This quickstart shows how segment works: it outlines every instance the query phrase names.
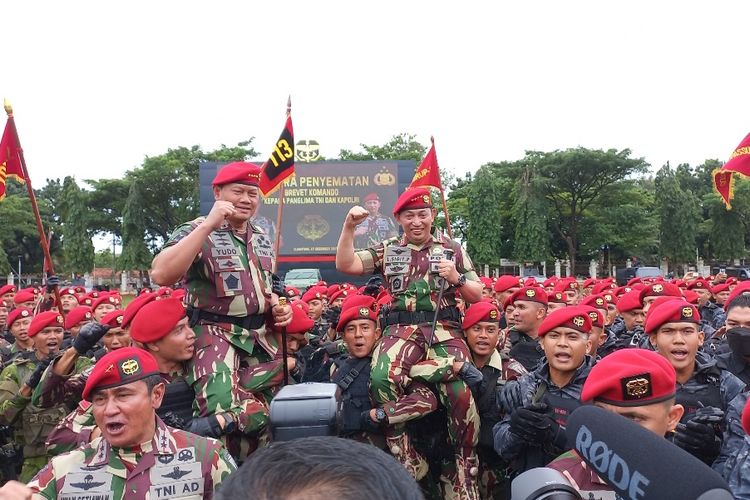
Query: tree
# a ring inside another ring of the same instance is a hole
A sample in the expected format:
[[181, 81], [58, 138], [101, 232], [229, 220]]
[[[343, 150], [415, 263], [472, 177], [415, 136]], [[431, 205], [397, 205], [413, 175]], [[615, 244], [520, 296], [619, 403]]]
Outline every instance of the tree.
[[513, 205], [513, 220], [515, 224], [513, 254], [514, 258], [521, 265], [525, 262], [535, 262], [546, 261], [550, 254], [550, 234], [548, 229], [547, 216], [548, 209], [542, 186], [539, 179], [534, 174], [531, 165], [525, 165], [514, 189], [515, 201]]
[[505, 178], [497, 176], [492, 165], [483, 165], [476, 173], [468, 191], [468, 209], [467, 246], [468, 252], [476, 264], [499, 265], [501, 255], [510, 255], [504, 252], [504, 244], [507, 240], [507, 227], [503, 225], [504, 218], [502, 214], [503, 200], [512, 189], [512, 183]]
[[88, 226], [87, 212], [85, 202], [85, 196], [73, 178], [69, 176], [64, 179], [61, 197], [65, 207], [62, 217], [63, 223], [63, 245], [65, 257], [66, 271], [77, 274], [81, 274], [91, 271], [94, 265], [94, 248]]
[[526, 153], [526, 160], [532, 164], [544, 182], [545, 187], [544, 192], [550, 207], [552, 226], [565, 243], [572, 270], [575, 269], [576, 259], [579, 247], [580, 230], [583, 222], [584, 214], [593, 203], [600, 199], [605, 188], [631, 175], [647, 171], [648, 165], [642, 158], [630, 158], [631, 151], [627, 149], [619, 151], [612, 149], [605, 151], [580, 148], [545, 153], [532, 151]]
[[416, 140], [416, 136], [408, 133], [402, 133], [392, 136], [388, 143], [381, 145], [372, 145], [360, 144], [360, 147], [365, 151], [355, 152], [345, 149], [340, 150], [339, 157], [340, 160], [363, 161], [370, 160], [413, 160], [418, 164], [426, 154], [427, 148]]
[[693, 194], [682, 189], [675, 173], [667, 163], [657, 173], [655, 181], [655, 197], [657, 201], [659, 221], [659, 251], [661, 256], [674, 264], [686, 264], [694, 259], [696, 247], [696, 234], [700, 217], [698, 202]]
[[143, 200], [142, 192], [139, 182], [136, 181], [131, 183], [129, 195], [125, 203], [125, 208], [123, 214], [122, 235], [123, 241], [123, 245], [120, 262], [122, 269], [130, 269], [142, 271], [149, 268], [153, 256], [146, 245], [144, 240], [145, 236], [145, 226], [144, 213], [142, 208]]

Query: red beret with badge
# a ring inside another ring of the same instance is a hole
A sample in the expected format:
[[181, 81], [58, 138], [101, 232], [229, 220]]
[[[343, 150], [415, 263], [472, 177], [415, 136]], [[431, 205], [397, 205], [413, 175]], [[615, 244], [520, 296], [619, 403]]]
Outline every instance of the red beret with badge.
[[55, 327], [64, 328], [63, 316], [59, 313], [54, 311], [46, 311], [36, 315], [33, 319], [29, 327], [28, 334], [29, 337], [33, 337], [42, 330], [49, 327]]
[[302, 295], [301, 300], [304, 302], [308, 303], [313, 300], [321, 300], [327, 296], [327, 287], [323, 286], [312, 286]]
[[72, 287], [67, 287], [69, 288], [64, 288], [59, 291], [59, 294], [62, 298], [62, 296], [67, 295], [73, 296], [77, 301], [77, 297], [78, 293], [76, 289]]
[[[291, 334], [303, 334], [310, 330], [316, 324], [313, 320], [309, 318], [306, 312], [301, 307], [291, 307], [292, 313], [292, 318], [291, 323], [286, 326], [286, 333]], [[281, 332], [281, 327], [278, 327], [274, 324], [269, 324], [271, 329], [276, 332]]]
[[285, 291], [288, 297], [301, 297], [301, 293], [300, 290], [295, 287], [287, 286], [289, 287], [285, 287]]
[[31, 309], [24, 307], [20, 307], [15, 309], [8, 314], [7, 321], [7, 327], [9, 330], [14, 322], [20, 319], [33, 317], [33, 312]]
[[91, 392], [97, 389], [106, 389], [120, 386], [139, 381], [149, 376], [160, 374], [157, 362], [151, 354], [142, 349], [134, 347], [125, 347], [110, 352], [97, 361], [86, 382], [82, 395], [84, 400], [90, 400]]
[[545, 317], [540, 326], [538, 332], [538, 336], [542, 337], [551, 331], [557, 328], [568, 328], [576, 330], [582, 333], [589, 333], [591, 329], [592, 325], [591, 319], [586, 312], [577, 306], [567, 307], [556, 310], [550, 313]]
[[429, 190], [422, 188], [410, 188], [403, 192], [396, 202], [393, 208], [394, 216], [405, 210], [428, 208], [432, 208], [432, 203]]
[[540, 303], [546, 306], [548, 304], [547, 293], [543, 289], [536, 287], [523, 287], [512, 294], [509, 298], [511, 305], [517, 301], [528, 301]]
[[711, 288], [710, 284], [705, 279], [701, 278], [697, 278], [687, 284], [687, 290], [710, 290]]
[[15, 294], [13, 300], [15, 304], [21, 304], [26, 302], [35, 301], [36, 299], [36, 294], [31, 290], [21, 290]]
[[221, 168], [212, 181], [212, 187], [221, 186], [232, 183], [235, 183], [258, 187], [260, 182], [261, 168], [257, 164], [246, 162], [234, 162], [228, 164]]
[[580, 305], [592, 306], [598, 309], [602, 309], [606, 310], [609, 304], [607, 300], [601, 295], [589, 295], [583, 299], [580, 303]]
[[602, 294], [608, 291], [614, 290], [617, 286], [614, 282], [607, 280], [597, 283], [592, 289], [591, 294], [595, 295]]
[[546, 279], [543, 283], [543, 287], [548, 287], [552, 286], [553, 287], [559, 280], [560, 279], [556, 276], [552, 276], [552, 277]]
[[380, 199], [377, 193], [370, 193], [363, 198], [363, 202], [376, 201], [380, 201]]
[[346, 298], [350, 293], [348, 289], [344, 288], [340, 288], [340, 289], [333, 293], [334, 294], [329, 295], [329, 302], [332, 302], [331, 303], [340, 298]]
[[1, 287], [0, 288], [0, 296], [11, 293], [15, 293], [16, 291], [16, 286], [14, 285], [5, 285]]
[[86, 306], [77, 306], [68, 312], [65, 317], [64, 327], [67, 331], [76, 326], [80, 323], [84, 321], [90, 321], [93, 317], [90, 307]]
[[604, 326], [604, 317], [599, 309], [595, 307], [587, 305], [580, 305], [580, 309], [587, 313], [594, 327], [603, 328]]
[[681, 298], [682, 294], [679, 287], [670, 283], [662, 282], [658, 282], [645, 286], [640, 292], [640, 300], [642, 304], [645, 297], [652, 297], [669, 296]]
[[554, 289], [556, 291], [564, 291], [569, 290], [578, 291], [578, 282], [573, 278], [567, 278], [559, 281], [555, 284]]
[[511, 275], [502, 275], [497, 278], [494, 284], [494, 291], [499, 293], [504, 292], [512, 288], [517, 288], [522, 286], [522, 279], [519, 277]]
[[98, 307], [104, 304], [108, 304], [117, 307], [118, 302], [115, 296], [108, 294], [104, 293], [99, 295], [99, 297], [95, 299], [91, 306], [92, 311], [96, 311]]
[[644, 329], [647, 334], [656, 333], [659, 328], [668, 323], [691, 323], [700, 324], [700, 315], [695, 305], [691, 304], [680, 298], [675, 298], [656, 301], [650, 307], [646, 317]]
[[499, 323], [501, 315], [500, 312], [494, 304], [490, 302], [478, 302], [469, 306], [464, 315], [464, 319], [462, 325], [462, 330], [467, 330], [479, 322], [486, 322]]
[[676, 375], [675, 370], [667, 359], [655, 352], [645, 349], [631, 348], [616, 351], [603, 358], [594, 365], [584, 383], [581, 395], [581, 401], [598, 401], [617, 406], [643, 406], [667, 401], [675, 396], [676, 388]]
[[123, 320], [124, 310], [116, 309], [108, 313], [101, 319], [100, 323], [108, 326], [111, 328], [122, 328], [122, 324]]
[[359, 319], [367, 319], [377, 323], [378, 315], [378, 306], [375, 298], [370, 296], [362, 295], [348, 297], [342, 305], [342, 310], [336, 328], [337, 332], [343, 332], [347, 324], [351, 321]]
[[186, 317], [186, 311], [180, 300], [173, 298], [165, 298], [160, 300], [154, 300], [142, 306], [130, 322], [130, 334], [133, 339], [142, 343], [156, 342], [164, 337], [174, 329], [178, 322]]
[[595, 278], [589, 278], [585, 280], [584, 281], [582, 287], [583, 288], [587, 288], [592, 287], [597, 284], [597, 281], [599, 281]]
[[727, 310], [729, 305], [737, 296], [745, 294], [750, 294], [750, 281], [745, 281], [735, 286], [735, 287], [730, 293], [729, 297], [727, 299], [724, 304], [724, 309]]
[[559, 303], [566, 304], [567, 306], [567, 301], [565, 296], [562, 292], [558, 291], [554, 291], [552, 292], [548, 292], [547, 295], [548, 303]]
[[493, 288], [493, 283], [491, 278], [482, 276], [478, 278], [483, 285], [483, 288], [486, 289], [492, 290]]

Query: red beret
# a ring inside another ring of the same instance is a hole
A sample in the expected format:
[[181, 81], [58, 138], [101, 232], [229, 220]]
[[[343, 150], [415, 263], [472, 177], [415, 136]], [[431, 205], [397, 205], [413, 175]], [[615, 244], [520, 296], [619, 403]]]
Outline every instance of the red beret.
[[597, 308], [607, 309], [608, 305], [607, 300], [602, 296], [604, 295], [590, 295], [584, 298], [579, 304], [584, 305], [591, 306]]
[[93, 299], [96, 299], [100, 297], [101, 296], [103, 292], [100, 292], [96, 290], [93, 290], [89, 292], [85, 295]]
[[504, 292], [512, 288], [517, 287], [521, 287], [523, 280], [517, 276], [509, 275], [500, 275], [497, 279], [494, 285], [494, 292]]
[[15, 304], [19, 304], [27, 302], [36, 300], [36, 296], [33, 291], [29, 290], [21, 290], [15, 294], [13, 300]]
[[547, 293], [543, 289], [536, 287], [523, 287], [512, 294], [509, 298], [511, 304], [517, 301], [531, 301], [546, 305], [548, 304]]
[[595, 307], [586, 305], [581, 305], [583, 306], [579, 306], [589, 317], [592, 323], [592, 326], [602, 328], [604, 327], [604, 318], [600, 310]]
[[133, 319], [140, 309], [152, 301], [156, 300], [156, 295], [152, 293], [141, 294], [128, 304], [124, 311], [122, 323], [122, 328], [128, 328]]
[[322, 300], [326, 295], [327, 288], [322, 286], [312, 286], [302, 295], [301, 300], [308, 303], [312, 300]]
[[565, 295], [560, 291], [554, 291], [552, 292], [548, 292], [547, 295], [548, 303], [560, 303], [567, 304]]
[[288, 286], [290, 287], [285, 287], [285, 291], [288, 295], [296, 297], [300, 297], [302, 295], [301, 294], [300, 290], [295, 287]]
[[393, 208], [394, 215], [398, 215], [401, 211], [411, 209], [432, 208], [432, 203], [429, 190], [422, 188], [409, 188], [401, 194]]
[[746, 403], [744, 409], [742, 413], [742, 425], [744, 430], [746, 434], [750, 435], [750, 399], [748, 399], [748, 403]]
[[[286, 326], [286, 332], [289, 334], [300, 334], [305, 333], [315, 325], [314, 321], [308, 317], [306, 312], [301, 307], [292, 307], [292, 320], [290, 324]], [[272, 324], [271, 329], [278, 332], [282, 330], [281, 329]]]
[[351, 296], [346, 299], [342, 305], [342, 311], [336, 328], [338, 332], [343, 332], [348, 322], [359, 319], [367, 319], [377, 323], [378, 310], [375, 297], [359, 295], [357, 296]]
[[59, 295], [62, 297], [64, 295], [70, 295], [76, 298], [77, 301], [77, 296], [78, 292], [75, 288], [69, 287], [71, 288], [64, 288], [59, 291]]
[[33, 313], [31, 309], [24, 307], [20, 307], [15, 309], [8, 314], [7, 323], [7, 328], [10, 329], [12, 325], [16, 320], [24, 318], [33, 318]]
[[710, 290], [711, 288], [710, 284], [706, 280], [702, 278], [698, 278], [688, 283], [687, 288], [688, 290], [701, 289], [706, 290]]
[[172, 298], [167, 298], [159, 300], [154, 300], [142, 306], [132, 319], [130, 325], [130, 335], [135, 340], [142, 343], [155, 342], [163, 338], [173, 330], [178, 322], [186, 317], [185, 309], [180, 300]]
[[606, 291], [612, 290], [617, 288], [616, 284], [611, 281], [603, 281], [596, 284], [592, 289], [591, 293], [595, 295], [604, 293]]
[[633, 348], [615, 351], [595, 364], [584, 383], [581, 395], [581, 401], [599, 401], [617, 406], [642, 406], [662, 402], [675, 396], [676, 378], [675, 370], [667, 359], [655, 352], [645, 349]]
[[750, 294], [750, 281], [746, 281], [737, 285], [731, 292], [724, 304], [724, 309], [726, 310], [733, 299], [742, 294]]
[[682, 292], [683, 294], [684, 299], [688, 302], [696, 305], [698, 304], [699, 296], [697, 293], [692, 290], [688, 289], [687, 289]]
[[478, 277], [483, 285], [483, 288], [492, 290], [493, 286], [492, 279], [488, 277], [480, 276], [482, 277]]
[[490, 302], [477, 302], [468, 308], [465, 313], [462, 325], [462, 330], [467, 330], [479, 322], [486, 322], [499, 323], [500, 319], [500, 313], [496, 306]]
[[540, 326], [538, 332], [538, 336], [542, 337], [552, 330], [561, 327], [574, 329], [583, 333], [589, 333], [591, 329], [592, 325], [591, 319], [585, 311], [575, 305], [574, 307], [567, 307], [553, 311], [545, 317]]
[[582, 286], [583, 288], [592, 287], [597, 284], [597, 279], [595, 278], [589, 278], [585, 280], [584, 281]]
[[632, 290], [624, 294], [620, 297], [617, 306], [617, 310], [621, 313], [638, 309], [642, 309], [643, 307], [640, 297], [640, 292], [637, 290]]
[[647, 334], [655, 333], [662, 326], [667, 323], [686, 322], [700, 324], [700, 316], [696, 307], [682, 299], [675, 298], [673, 299], [666, 299], [662, 302], [652, 304], [647, 314], [644, 329]]
[[304, 302], [299, 299], [293, 299], [291, 303], [293, 307], [297, 307], [301, 309], [307, 314], [309, 310], [309, 308], [308, 304]]
[[65, 330], [70, 330], [71, 328], [76, 326], [83, 321], [87, 321], [92, 319], [93, 317], [90, 307], [84, 306], [77, 306], [71, 310], [66, 314], [64, 326]]
[[154, 293], [159, 297], [168, 297], [172, 295], [173, 289], [169, 287], [161, 286], [163, 287], [158, 288]]
[[559, 280], [560, 279], [556, 276], [552, 276], [552, 277], [546, 279], [543, 283], [543, 287], [554, 286]]
[[672, 296], [681, 298], [682, 294], [679, 288], [675, 285], [668, 283], [656, 283], [645, 286], [640, 292], [640, 300], [642, 304], [645, 297], [657, 296]]
[[613, 292], [616, 296], [620, 297], [626, 293], [630, 292], [633, 288], [629, 286], [623, 286], [617, 288], [613, 290]]
[[378, 305], [382, 307], [383, 305], [390, 304], [392, 301], [392, 297], [389, 292], [385, 291], [383, 291], [378, 295], [377, 300]]
[[33, 337], [43, 329], [49, 327], [58, 327], [63, 328], [64, 324], [62, 315], [60, 313], [53, 311], [46, 311], [36, 315], [33, 319], [29, 327], [28, 334], [29, 337]]
[[380, 201], [380, 199], [377, 193], [370, 193], [363, 198], [363, 202], [374, 201]]
[[327, 287], [328, 285], [326, 281], [322, 280], [320, 280], [313, 286], [322, 286]]
[[574, 279], [567, 279], [558, 281], [555, 285], [554, 290], [557, 291], [573, 290], [576, 291], [578, 290], [578, 282]]
[[16, 292], [16, 286], [14, 285], [5, 285], [1, 287], [0, 288], [0, 296], [4, 295], [8, 293], [12, 293]]
[[600, 294], [610, 305], [616, 305], [618, 302], [618, 298], [613, 292], [613, 290], [608, 290]]
[[333, 284], [329, 286], [328, 286], [326, 290], [325, 294], [329, 297], [343, 287], [340, 286], [342, 285], [337, 284]]
[[725, 280], [725, 283], [730, 284], [736, 283], [738, 280], [738, 279], [734, 277], [730, 277]]
[[172, 291], [170, 297], [177, 299], [182, 301], [185, 297], [187, 292], [184, 288], [180, 288]]
[[729, 290], [730, 284], [729, 284], [725, 282], [724, 283], [718, 284], [712, 287], [711, 290], [712, 294], [717, 294]]
[[93, 390], [98, 389], [104, 389], [116, 387], [141, 380], [151, 375], [159, 374], [158, 364], [151, 354], [142, 349], [134, 347], [126, 347], [109, 352], [96, 363], [87, 380], [82, 395], [83, 399], [88, 400]]
[[123, 319], [124, 311], [120, 309], [116, 309], [108, 313], [101, 319], [100, 323], [108, 326], [111, 328], [122, 328], [122, 323]]
[[260, 180], [261, 168], [255, 164], [247, 162], [233, 162], [222, 167], [212, 181], [212, 186], [220, 186], [231, 183], [238, 183], [258, 187]]
[[91, 306], [92, 311], [96, 311], [97, 307], [103, 304], [109, 304], [116, 307], [118, 302], [115, 297], [109, 294], [103, 293], [99, 297], [95, 299]]
[[340, 289], [333, 293], [334, 294], [329, 295], [329, 302], [332, 302], [331, 303], [336, 300], [343, 297], [346, 298], [349, 294], [349, 290], [345, 288], [340, 288]]
[[149, 288], [142, 288], [139, 294], [140, 295], [152, 293], [152, 290]]
[[80, 305], [84, 305], [90, 307], [93, 303], [94, 300], [90, 297], [84, 294], [80, 294], [76, 297], [79, 304]]
[[642, 279], [637, 277], [630, 279], [626, 284], [626, 286], [631, 286], [635, 284], [642, 283]]

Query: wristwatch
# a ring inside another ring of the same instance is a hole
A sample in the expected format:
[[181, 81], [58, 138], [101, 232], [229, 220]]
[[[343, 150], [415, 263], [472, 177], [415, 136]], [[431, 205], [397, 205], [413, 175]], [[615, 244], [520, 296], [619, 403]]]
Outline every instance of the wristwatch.
[[378, 407], [375, 412], [375, 417], [378, 422], [378, 423], [382, 424], [386, 422], [387, 415], [385, 411], [382, 407]]
[[455, 284], [454, 286], [458, 288], [460, 288], [464, 286], [466, 284], [467, 280], [465, 275], [460, 275], [459, 279], [458, 280]]

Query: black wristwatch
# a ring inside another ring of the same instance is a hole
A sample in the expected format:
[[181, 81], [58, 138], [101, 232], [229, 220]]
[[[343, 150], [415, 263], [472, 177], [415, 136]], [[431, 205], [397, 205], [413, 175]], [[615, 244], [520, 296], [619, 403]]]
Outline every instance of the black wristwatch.
[[382, 407], [378, 407], [375, 412], [375, 417], [378, 423], [382, 424], [386, 422], [387, 415], [385, 411]]
[[454, 286], [457, 288], [461, 288], [462, 287], [466, 284], [467, 280], [465, 275], [460, 275], [459, 279], [458, 280]]

